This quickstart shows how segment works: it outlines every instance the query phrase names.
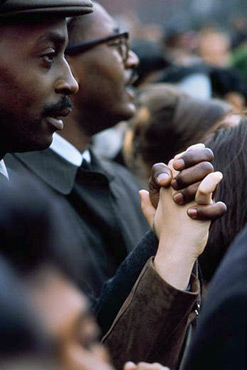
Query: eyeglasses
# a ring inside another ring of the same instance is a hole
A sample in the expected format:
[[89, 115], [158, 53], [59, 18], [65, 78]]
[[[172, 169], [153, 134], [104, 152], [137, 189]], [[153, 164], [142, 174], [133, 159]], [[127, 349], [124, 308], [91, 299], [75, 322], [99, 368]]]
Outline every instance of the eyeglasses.
[[112, 47], [116, 47], [120, 54], [124, 62], [126, 62], [129, 56], [129, 34], [128, 32], [124, 32], [122, 33], [116, 33], [103, 38], [98, 39], [86, 42], [68, 46], [65, 51], [65, 54], [71, 56], [87, 51], [103, 43], [108, 43], [108, 46]]

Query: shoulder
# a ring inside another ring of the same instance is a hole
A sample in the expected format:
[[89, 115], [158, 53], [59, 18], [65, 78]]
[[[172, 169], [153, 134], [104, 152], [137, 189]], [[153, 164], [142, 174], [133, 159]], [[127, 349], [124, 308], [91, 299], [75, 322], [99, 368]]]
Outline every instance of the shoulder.
[[111, 160], [107, 160], [103, 159], [101, 161], [102, 166], [110, 173], [115, 177], [120, 178], [121, 178], [122, 181], [127, 182], [132, 184], [139, 189], [140, 189], [140, 185], [137, 179], [133, 173], [128, 169], [124, 166], [117, 163]]

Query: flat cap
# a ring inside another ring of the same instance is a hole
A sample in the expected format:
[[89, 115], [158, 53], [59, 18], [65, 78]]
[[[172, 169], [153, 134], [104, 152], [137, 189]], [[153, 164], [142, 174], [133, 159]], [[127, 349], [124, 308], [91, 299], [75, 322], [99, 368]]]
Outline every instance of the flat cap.
[[91, 0], [0, 0], [0, 17], [11, 17], [31, 15], [59, 15], [67, 17], [72, 16], [80, 15], [90, 13], [93, 11], [93, 6]]

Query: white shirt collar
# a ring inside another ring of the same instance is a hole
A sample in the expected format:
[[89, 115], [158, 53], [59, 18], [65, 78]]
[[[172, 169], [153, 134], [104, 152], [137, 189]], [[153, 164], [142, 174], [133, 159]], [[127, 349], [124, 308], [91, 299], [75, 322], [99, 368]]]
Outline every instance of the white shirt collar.
[[83, 159], [84, 159], [89, 163], [91, 162], [91, 158], [89, 150], [87, 150], [82, 153], [75, 148], [75, 146], [74, 146], [65, 139], [56, 133], [54, 133], [53, 136], [53, 140], [51, 145], [50, 148], [52, 150], [57, 154], [68, 162], [78, 167], [80, 167], [82, 163]]
[[9, 181], [9, 177], [8, 174], [7, 169], [3, 160], [1, 160], [0, 163], [0, 173], [3, 174]]

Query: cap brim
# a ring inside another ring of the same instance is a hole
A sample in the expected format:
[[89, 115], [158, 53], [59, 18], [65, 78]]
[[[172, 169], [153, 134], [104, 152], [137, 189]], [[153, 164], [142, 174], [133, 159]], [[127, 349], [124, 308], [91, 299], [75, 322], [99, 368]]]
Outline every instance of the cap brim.
[[0, 16], [5, 18], [10, 17], [22, 16], [37, 15], [48, 15], [46, 16], [54, 15], [68, 17], [73, 16], [77, 16], [87, 14], [93, 12], [93, 3], [89, 0], [67, 0], [53, 1], [53, 5], [43, 5], [44, 1], [36, 0], [35, 5], [30, 7], [30, 0], [28, 1], [24, 1], [18, 6], [14, 6], [10, 7], [3, 5], [0, 8]]

